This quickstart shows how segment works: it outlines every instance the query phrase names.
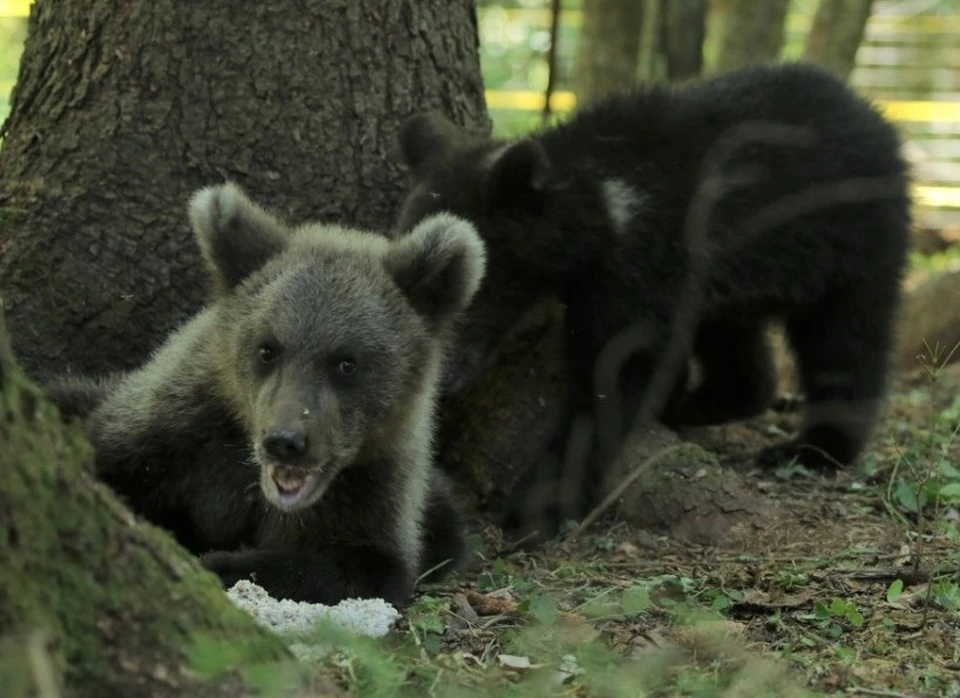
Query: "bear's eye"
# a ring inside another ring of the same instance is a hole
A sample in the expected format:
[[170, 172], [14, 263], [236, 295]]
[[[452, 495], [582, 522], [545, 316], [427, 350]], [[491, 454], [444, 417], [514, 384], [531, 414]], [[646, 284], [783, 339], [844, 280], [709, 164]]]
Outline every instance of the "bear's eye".
[[258, 352], [258, 359], [261, 364], [270, 364], [274, 362], [277, 356], [277, 352], [276, 349], [269, 345], [265, 344], [259, 347]]
[[344, 376], [350, 376], [354, 374], [356, 370], [356, 361], [350, 358], [342, 358], [337, 365], [337, 371]]

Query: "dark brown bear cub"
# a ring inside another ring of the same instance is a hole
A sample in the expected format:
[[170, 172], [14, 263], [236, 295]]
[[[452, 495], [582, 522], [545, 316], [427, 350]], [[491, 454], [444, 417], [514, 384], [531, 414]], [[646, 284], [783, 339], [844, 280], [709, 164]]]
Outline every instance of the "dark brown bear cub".
[[[678, 356], [700, 360], [704, 377], [696, 388], [667, 384], [670, 410], [660, 416], [670, 424], [708, 424], [757, 414], [770, 403], [776, 387], [763, 331], [769, 320], [782, 320], [798, 362], [806, 400], [805, 424], [796, 439], [760, 454], [759, 461], [772, 464], [796, 456], [810, 467], [848, 464], [862, 452], [885, 393], [889, 352], [908, 240], [910, 209], [908, 176], [896, 130], [838, 79], [812, 65], [757, 66], [673, 87], [651, 87], [617, 95], [582, 109], [567, 122], [511, 143], [470, 137], [436, 114], [411, 117], [402, 130], [402, 149], [416, 181], [397, 221], [397, 232], [408, 231], [425, 217], [445, 210], [475, 223], [488, 248], [488, 277], [466, 316], [448, 390], [469, 380], [496, 341], [537, 298], [556, 295], [565, 303], [572, 393], [545, 467], [531, 470], [505, 525], [550, 536], [564, 518], [579, 518], [592, 503], [611, 450], [601, 452], [595, 435], [581, 476], [560, 464], [574, 419], [603, 409], [603, 400], [619, 400], [623, 411], [611, 441], [616, 445], [639, 408], [674, 328], [694, 263], [707, 258], [691, 340]], [[634, 325], [644, 330], [643, 346], [623, 364], [612, 394], [593, 385], [597, 359], [613, 338]], [[597, 417], [595, 433], [611, 426]]]
[[441, 476], [433, 467], [431, 445], [439, 371], [453, 320], [470, 301], [484, 276], [485, 248], [472, 225], [447, 214], [428, 217], [407, 237], [392, 242], [382, 235], [316, 224], [290, 228], [248, 200], [238, 187], [229, 184], [200, 190], [190, 203], [190, 218], [214, 286], [212, 302], [174, 334], [140, 370], [102, 382], [69, 379], [50, 387], [53, 397], [67, 413], [85, 413], [100, 477], [124, 497], [135, 512], [171, 531], [228, 584], [249, 576], [276, 597], [332, 604], [349, 597], [380, 597], [397, 604], [406, 601], [420, 575], [441, 563], [454, 568], [463, 554], [462, 524]]

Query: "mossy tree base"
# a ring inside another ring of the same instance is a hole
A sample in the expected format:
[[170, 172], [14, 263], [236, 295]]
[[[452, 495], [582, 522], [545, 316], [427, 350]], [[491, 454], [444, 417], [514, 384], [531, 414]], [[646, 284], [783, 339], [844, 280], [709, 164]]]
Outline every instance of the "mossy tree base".
[[[257, 628], [251, 618], [231, 604], [213, 576], [163, 532], [134, 518], [89, 472], [92, 450], [77, 428], [62, 424], [56, 411], [16, 367], [0, 317], [0, 487], [0, 631], [7, 661], [0, 657], [0, 685], [28, 687], [32, 696], [38, 682], [51, 681], [71, 696], [119, 696], [246, 695], [251, 692], [236, 672], [207, 681], [190, 670], [190, 648], [201, 638], [223, 639], [243, 648], [246, 661], [268, 661], [289, 656], [280, 641]], [[35, 657], [38, 651], [46, 658], [42, 677], [36, 661], [17, 660], [17, 654]]]

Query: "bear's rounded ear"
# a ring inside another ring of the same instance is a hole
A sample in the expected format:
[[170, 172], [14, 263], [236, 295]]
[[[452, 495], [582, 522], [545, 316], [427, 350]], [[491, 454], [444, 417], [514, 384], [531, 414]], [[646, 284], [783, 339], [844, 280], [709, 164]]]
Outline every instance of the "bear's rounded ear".
[[439, 213], [424, 219], [408, 234], [393, 241], [384, 258], [385, 268], [416, 310], [436, 329], [447, 323], [468, 306], [479, 288], [485, 273], [486, 261], [486, 247], [472, 223], [448, 213]]
[[551, 164], [546, 152], [538, 140], [526, 138], [498, 148], [489, 154], [484, 160], [484, 166], [487, 171], [487, 188], [488, 200], [492, 205], [507, 204], [529, 200], [529, 196], [543, 190], [546, 185], [551, 172]]
[[415, 175], [420, 175], [428, 164], [444, 156], [452, 150], [462, 137], [460, 129], [441, 113], [436, 111], [418, 113], [406, 119], [400, 127], [400, 142], [403, 160]]
[[202, 188], [192, 196], [188, 208], [190, 220], [203, 258], [213, 279], [216, 293], [220, 295], [228, 294], [242, 281], [258, 270], [285, 247], [288, 231], [283, 223], [250, 200], [236, 184], [228, 183]]

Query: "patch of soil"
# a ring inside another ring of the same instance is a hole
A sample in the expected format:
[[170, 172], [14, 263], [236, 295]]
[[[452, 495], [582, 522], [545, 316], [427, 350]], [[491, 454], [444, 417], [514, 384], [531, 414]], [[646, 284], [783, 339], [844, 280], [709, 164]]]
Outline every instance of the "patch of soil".
[[[935, 430], [935, 415], [952, 405], [960, 392], [960, 368], [949, 367], [933, 382], [921, 370], [897, 375], [883, 419], [866, 451], [872, 467], [852, 467], [831, 476], [787, 468], [774, 471], [750, 468], [748, 455], [793, 434], [800, 415], [774, 412], [740, 423], [675, 433], [654, 424], [635, 429], [607, 483], [607, 490], [622, 490], [600, 518], [572, 540], [551, 543], [534, 552], [507, 556], [509, 575], [492, 554], [466, 580], [472, 587], [482, 575], [504, 580], [501, 593], [519, 603], [529, 587], [557, 596], [560, 612], [575, 611], [590, 592], [599, 595], [667, 574], [694, 581], [702, 598], [725, 594], [727, 624], [755, 650], [786, 660], [798, 682], [836, 696], [864, 687], [876, 695], [960, 695], [960, 615], [932, 601], [934, 581], [960, 581], [960, 541], [927, 527], [920, 546], [910, 516], [898, 520], [885, 504], [886, 484], [902, 453]], [[652, 646], [688, 641], [668, 615], [654, 610], [638, 619], [607, 621], [590, 626], [612, 646], [630, 657]], [[495, 622], [479, 634], [474, 626], [459, 641], [449, 637], [449, 648], [483, 653], [498, 645], [500, 632], [512, 633], [517, 621], [510, 620], [501, 631]], [[931, 443], [950, 443], [947, 457], [960, 464], [960, 446], [942, 439]], [[895, 580], [903, 582], [903, 592], [892, 600], [887, 591]], [[744, 466], [730, 467], [719, 463], [739, 460]]]

